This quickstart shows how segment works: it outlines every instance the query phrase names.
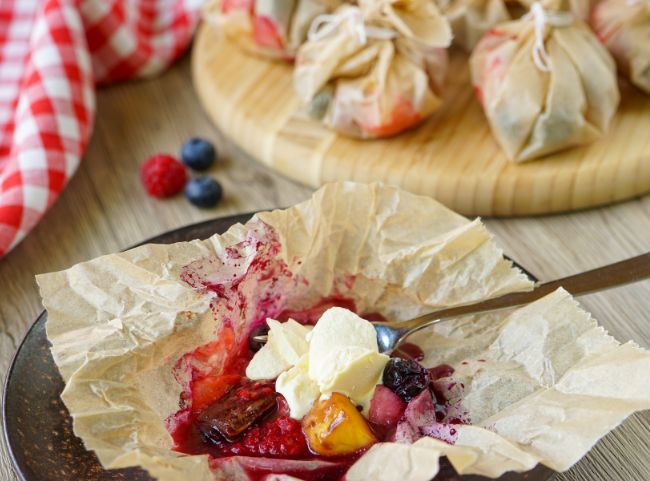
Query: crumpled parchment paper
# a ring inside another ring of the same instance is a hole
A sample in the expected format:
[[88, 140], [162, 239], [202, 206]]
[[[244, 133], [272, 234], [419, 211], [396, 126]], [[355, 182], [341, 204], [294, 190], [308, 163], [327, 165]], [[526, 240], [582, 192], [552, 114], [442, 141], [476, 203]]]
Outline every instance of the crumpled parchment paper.
[[[66, 383], [62, 397], [74, 420], [74, 429], [107, 469], [140, 465], [160, 480], [248, 480], [245, 466], [260, 459], [236, 458], [210, 466], [207, 456], [190, 456], [173, 452], [164, 420], [177, 410], [181, 386], [171, 373], [181, 355], [213, 339], [227, 312], [211, 292], [191, 287], [184, 279], [189, 265], [212, 281], [228, 279], [251, 301], [268, 295], [269, 280], [246, 278], [262, 255], [284, 273], [277, 308], [306, 308], [318, 299], [335, 293], [354, 299], [360, 312], [377, 311], [389, 318], [406, 319], [436, 308], [472, 302], [512, 291], [530, 289], [532, 285], [503, 255], [479, 220], [471, 222], [429, 199], [377, 184], [336, 183], [321, 188], [310, 200], [286, 210], [260, 213], [245, 225], [235, 225], [222, 236], [170, 245], [145, 245], [123, 253], [104, 256], [37, 279], [49, 315], [47, 329], [54, 358]], [[375, 445], [348, 472], [347, 481], [375, 480], [428, 481], [438, 472], [438, 457], [447, 456], [459, 473], [478, 473], [495, 477], [508, 470], [526, 471], [540, 462], [560, 471], [572, 466], [602, 436], [632, 412], [650, 407], [650, 354], [630, 343], [622, 345], [607, 335], [564, 291], [560, 291], [514, 312], [462, 317], [418, 334], [414, 339], [426, 351], [425, 365], [448, 363], [456, 367], [455, 380], [464, 385], [463, 404], [470, 414], [472, 426], [459, 425], [455, 445], [424, 437], [412, 445], [389, 443]], [[255, 313], [240, 308], [232, 325], [242, 337]], [[294, 479], [287, 476], [271, 476], [269, 480]]]

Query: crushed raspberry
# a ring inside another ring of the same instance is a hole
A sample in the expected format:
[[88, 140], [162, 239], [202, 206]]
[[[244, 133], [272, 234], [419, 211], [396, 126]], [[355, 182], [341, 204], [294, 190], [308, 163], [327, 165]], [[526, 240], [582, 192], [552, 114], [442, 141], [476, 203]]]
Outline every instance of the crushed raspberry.
[[187, 182], [187, 175], [185, 167], [180, 162], [170, 155], [164, 154], [158, 154], [151, 157], [141, 165], [140, 174], [141, 181], [148, 194], [155, 197], [165, 197], [174, 195], [181, 191]]
[[213, 448], [217, 450], [220, 456], [232, 456], [232, 455], [297, 459], [302, 458], [309, 453], [305, 437], [302, 431], [300, 422], [286, 416], [279, 416], [273, 420], [269, 420], [260, 426], [252, 426], [245, 431], [239, 439], [233, 442], [229, 442], [222, 438], [210, 438], [209, 440]]
[[244, 435], [243, 443], [248, 451], [250, 455], [254, 455], [276, 457], [288, 457], [293, 458], [302, 456], [308, 452], [306, 441], [301, 426], [300, 422], [286, 416], [280, 416], [274, 420], [267, 422], [261, 428], [257, 427], [250, 430]]

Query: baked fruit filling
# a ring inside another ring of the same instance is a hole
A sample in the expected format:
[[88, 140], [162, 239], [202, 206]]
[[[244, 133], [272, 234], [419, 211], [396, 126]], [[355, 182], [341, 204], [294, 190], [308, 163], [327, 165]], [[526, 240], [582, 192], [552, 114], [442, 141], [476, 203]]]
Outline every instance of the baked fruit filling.
[[[341, 302], [345, 307], [328, 306], [326, 311], [316, 308], [300, 313], [291, 313], [291, 318], [280, 321], [271, 319], [250, 329], [249, 336], [237, 345], [231, 331], [226, 327], [221, 330], [218, 340], [200, 347], [183, 358], [178, 365], [202, 367], [192, 371], [191, 379], [181, 397], [181, 409], [167, 421], [174, 443], [174, 450], [188, 454], [209, 454], [212, 463], [233, 456], [297, 461], [323, 460], [328, 462], [318, 469], [301, 468], [301, 464], [293, 464], [291, 474], [306, 480], [339, 480], [356, 460], [374, 444], [382, 442], [411, 443], [424, 436], [431, 436], [450, 443], [455, 441], [455, 425], [469, 423], [467, 412], [462, 409], [462, 386], [452, 380], [454, 369], [446, 364], [428, 368], [421, 364], [425, 356], [415, 344], [404, 344], [390, 356], [379, 353], [374, 328], [368, 321], [348, 309], [352, 303]], [[266, 474], [284, 472], [285, 465], [268, 461], [256, 468], [256, 463], [248, 463], [248, 475], [262, 479]], [[204, 368], [221, 352], [229, 353], [225, 360], [211, 372]], [[267, 334], [268, 340], [263, 346], [252, 339], [260, 334]], [[376, 321], [377, 315], [365, 316]]]

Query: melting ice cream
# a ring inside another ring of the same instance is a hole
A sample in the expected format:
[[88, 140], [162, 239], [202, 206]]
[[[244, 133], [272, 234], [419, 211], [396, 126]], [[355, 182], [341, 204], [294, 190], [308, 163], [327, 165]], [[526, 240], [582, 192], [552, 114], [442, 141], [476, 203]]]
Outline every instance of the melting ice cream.
[[300, 419], [308, 412], [315, 401], [322, 397], [327, 397], [334, 392], [345, 394], [366, 412], [376, 385], [381, 383], [382, 373], [389, 357], [378, 352], [376, 334], [372, 324], [346, 309], [334, 307], [324, 313], [313, 330], [292, 320], [282, 323], [271, 319], [267, 320], [270, 330], [267, 344], [254, 356], [246, 371], [247, 377], [257, 380], [277, 378], [275, 389], [286, 398], [293, 418]]

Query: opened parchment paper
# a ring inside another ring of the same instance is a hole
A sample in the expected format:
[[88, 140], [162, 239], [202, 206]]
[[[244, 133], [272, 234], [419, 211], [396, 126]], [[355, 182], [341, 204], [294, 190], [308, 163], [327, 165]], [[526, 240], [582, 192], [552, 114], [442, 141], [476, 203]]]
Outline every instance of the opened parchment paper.
[[[213, 339], [227, 314], [221, 299], [186, 283], [188, 266], [212, 282], [228, 281], [252, 305], [280, 286], [276, 308], [306, 308], [322, 297], [336, 294], [355, 299], [358, 310], [379, 312], [390, 318], [405, 319], [436, 308], [470, 302], [532, 287], [529, 281], [505, 259], [480, 221], [471, 222], [433, 201], [386, 186], [341, 183], [324, 186], [308, 201], [288, 210], [260, 213], [245, 225], [235, 225], [224, 235], [173, 245], [147, 245], [79, 264], [63, 272], [42, 275], [37, 278], [49, 317], [47, 327], [53, 355], [66, 384], [62, 397], [74, 419], [75, 432], [109, 469], [140, 465], [162, 481], [248, 480], [245, 466], [265, 460], [237, 457], [210, 467], [207, 456], [188, 456], [170, 451], [171, 439], [165, 428], [165, 419], [177, 410], [181, 386], [171, 373], [181, 355]], [[459, 425], [453, 446], [425, 436], [412, 445], [391, 443], [375, 445], [350, 469], [347, 480], [427, 481], [438, 472], [438, 457], [446, 455], [459, 472], [497, 476], [507, 470], [527, 470], [540, 462], [560, 471], [569, 468], [602, 436], [632, 412], [650, 407], [650, 354], [631, 344], [621, 345], [609, 336], [564, 292], [560, 291], [512, 313], [465, 317], [439, 325], [414, 338], [426, 351], [425, 365], [448, 363], [456, 367], [455, 381], [463, 385], [462, 402], [470, 414], [472, 426]], [[256, 313], [241, 307], [230, 321], [242, 337]], [[262, 258], [283, 276], [250, 278]], [[273, 476], [268, 479], [294, 479], [287, 476]]]

